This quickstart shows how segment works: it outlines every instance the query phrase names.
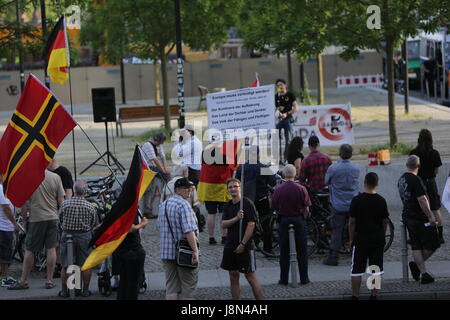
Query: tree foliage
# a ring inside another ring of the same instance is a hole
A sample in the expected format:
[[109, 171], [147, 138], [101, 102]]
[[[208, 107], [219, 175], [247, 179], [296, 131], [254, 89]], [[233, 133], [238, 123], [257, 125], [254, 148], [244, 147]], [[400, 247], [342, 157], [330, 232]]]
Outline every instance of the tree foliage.
[[[374, 49], [385, 53], [387, 66], [388, 94], [390, 140], [391, 147], [397, 143], [394, 90], [394, 51], [407, 37], [416, 35], [422, 30], [428, 32], [434, 32], [440, 27], [447, 25], [450, 21], [449, 6], [445, 1], [437, 0], [374, 0], [366, 1], [343, 0], [334, 2], [331, 26], [337, 40], [346, 47], [342, 55], [346, 59], [354, 57], [363, 49]], [[369, 5], [376, 5], [380, 8], [381, 16], [381, 22], [380, 29], [368, 29], [367, 24], [368, 15], [367, 10]]]
[[[166, 56], [174, 48], [176, 41], [174, 0], [109, 0], [101, 5], [90, 4], [82, 30], [82, 41], [90, 44], [113, 63], [125, 53], [137, 53], [143, 58], [149, 58], [161, 61], [163, 81], [164, 104], [166, 113], [165, 120], [166, 129], [170, 127], [168, 108], [168, 88], [166, 64]], [[221, 44], [227, 37], [227, 29], [237, 23], [238, 12], [243, 0], [180, 0], [182, 38], [184, 44], [195, 50], [208, 50], [217, 45]]]
[[[47, 34], [42, 34], [41, 25], [21, 22], [17, 23], [16, 10], [16, 0], [0, 0], [0, 59], [3, 58], [14, 61], [15, 55], [17, 57], [20, 45], [24, 55], [32, 55], [36, 61], [41, 58], [42, 52], [49, 33], [56, 23], [60, 15], [66, 12], [66, 8], [71, 5], [78, 5], [81, 9], [85, 8], [89, 0], [18, 0], [19, 8], [19, 15], [25, 14], [30, 18], [34, 17], [35, 12], [40, 11], [42, 2], [45, 1], [46, 9], [46, 16]], [[18, 41], [22, 38], [22, 42]]]

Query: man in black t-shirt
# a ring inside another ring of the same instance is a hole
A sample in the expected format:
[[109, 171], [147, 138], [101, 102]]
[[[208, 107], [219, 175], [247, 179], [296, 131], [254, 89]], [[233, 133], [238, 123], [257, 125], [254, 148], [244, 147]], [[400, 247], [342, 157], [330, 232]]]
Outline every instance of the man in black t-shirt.
[[[349, 239], [352, 245], [352, 269], [351, 273], [352, 291], [352, 299], [357, 300], [359, 297], [362, 275], [366, 272], [367, 260], [370, 266], [377, 266], [379, 269], [379, 275], [383, 274], [383, 259], [386, 227], [389, 221], [389, 214], [386, 201], [383, 197], [377, 194], [376, 189], [378, 182], [378, 174], [371, 172], [365, 176], [364, 185], [364, 192], [353, 198], [350, 207], [349, 212], [350, 216], [349, 221]], [[370, 300], [376, 299], [376, 289], [372, 289]]]
[[402, 218], [407, 228], [413, 253], [414, 260], [409, 263], [412, 276], [417, 281], [421, 280], [422, 284], [434, 282], [434, 278], [430, 274], [426, 272], [425, 262], [440, 246], [436, 224], [436, 220], [430, 208], [429, 201], [421, 178], [417, 176], [420, 165], [419, 157], [415, 155], [410, 155], [406, 163], [407, 171], [401, 176], [398, 182], [398, 187], [403, 206]]
[[244, 273], [246, 278], [252, 289], [255, 299], [259, 300], [263, 299], [262, 288], [255, 275], [256, 267], [256, 263], [253, 240], [253, 234], [257, 217], [255, 207], [252, 201], [244, 196], [243, 200], [243, 210], [240, 209], [241, 195], [240, 180], [236, 179], [229, 179], [227, 182], [227, 189], [232, 198], [224, 207], [222, 219], [222, 227], [227, 229], [227, 235], [225, 243], [221, 268], [229, 271], [231, 295], [233, 300], [240, 300], [240, 290], [239, 279], [240, 273]]
[[50, 171], [59, 175], [61, 179], [65, 193], [65, 200], [69, 200], [72, 198], [73, 192], [73, 183], [74, 185], [73, 179], [71, 173], [66, 167], [62, 166], [61, 166], [57, 163], [56, 158], [53, 158], [51, 162], [49, 164], [47, 169]]
[[277, 125], [277, 129], [279, 130], [280, 142], [281, 140], [281, 130], [284, 130], [285, 144], [284, 157], [285, 162], [287, 158], [287, 150], [291, 139], [293, 134], [292, 132], [293, 114], [298, 111], [298, 104], [295, 95], [287, 91], [286, 81], [282, 79], [277, 79], [275, 83], [277, 90], [275, 97], [276, 114], [278, 122]]

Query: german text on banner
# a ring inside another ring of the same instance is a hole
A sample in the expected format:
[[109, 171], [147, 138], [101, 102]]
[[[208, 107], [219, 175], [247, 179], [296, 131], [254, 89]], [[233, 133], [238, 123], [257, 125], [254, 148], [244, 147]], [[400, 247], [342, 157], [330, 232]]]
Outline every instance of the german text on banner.
[[22, 206], [44, 179], [45, 169], [53, 158], [60, 144], [66, 136], [76, 125], [75, 121], [54, 96], [34, 75], [30, 75], [13, 115], [0, 141], [0, 171], [3, 175], [3, 186], [6, 197], [10, 199], [13, 204], [18, 207]]
[[134, 222], [137, 214], [139, 200], [152, 181], [156, 173], [150, 170], [140, 149], [137, 145], [134, 154], [127, 178], [123, 184], [121, 193], [118, 199], [113, 205], [110, 212], [95, 233], [90, 243], [90, 246], [96, 246], [86, 260], [82, 267], [82, 271], [90, 269], [94, 267], [103, 261], [116, 250], [125, 238]]

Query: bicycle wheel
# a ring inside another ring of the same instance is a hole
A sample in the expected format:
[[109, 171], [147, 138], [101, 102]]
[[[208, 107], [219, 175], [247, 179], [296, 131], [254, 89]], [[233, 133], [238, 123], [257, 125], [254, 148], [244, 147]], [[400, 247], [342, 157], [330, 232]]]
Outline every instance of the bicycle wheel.
[[258, 242], [258, 247], [261, 252], [267, 257], [273, 258], [277, 258], [280, 256], [279, 239], [278, 229], [279, 229], [278, 223], [276, 215], [272, 214], [263, 217], [260, 222], [262, 226], [268, 226], [271, 238], [271, 250], [265, 250], [262, 241], [262, 235]]
[[309, 217], [306, 222], [307, 222], [307, 247], [308, 257], [309, 257], [317, 251], [318, 245], [320, 240], [319, 239], [319, 230], [316, 221], [311, 217]]
[[385, 235], [385, 241], [384, 252], [385, 252], [389, 249], [393, 242], [394, 238], [394, 226], [390, 218], [387, 227], [387, 229]]

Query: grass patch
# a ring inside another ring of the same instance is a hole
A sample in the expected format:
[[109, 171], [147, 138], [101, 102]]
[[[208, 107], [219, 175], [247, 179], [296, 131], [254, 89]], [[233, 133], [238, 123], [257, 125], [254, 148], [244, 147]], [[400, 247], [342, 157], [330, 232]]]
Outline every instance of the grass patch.
[[414, 147], [411, 146], [403, 143], [398, 143], [391, 148], [389, 144], [370, 146], [366, 148], [363, 148], [359, 149], [359, 153], [362, 154], [374, 153], [378, 151], [379, 150], [385, 149], [389, 149], [391, 154], [397, 154], [408, 155], [410, 152]]
[[134, 138], [135, 141], [139, 143], [143, 143], [147, 141], [155, 135], [162, 132], [166, 134], [167, 139], [166, 142], [169, 141], [170, 143], [170, 140], [172, 133], [175, 130], [171, 130], [165, 129], [162, 125], [162, 127], [156, 129], [152, 129], [143, 133], [142, 134], [135, 137]]

